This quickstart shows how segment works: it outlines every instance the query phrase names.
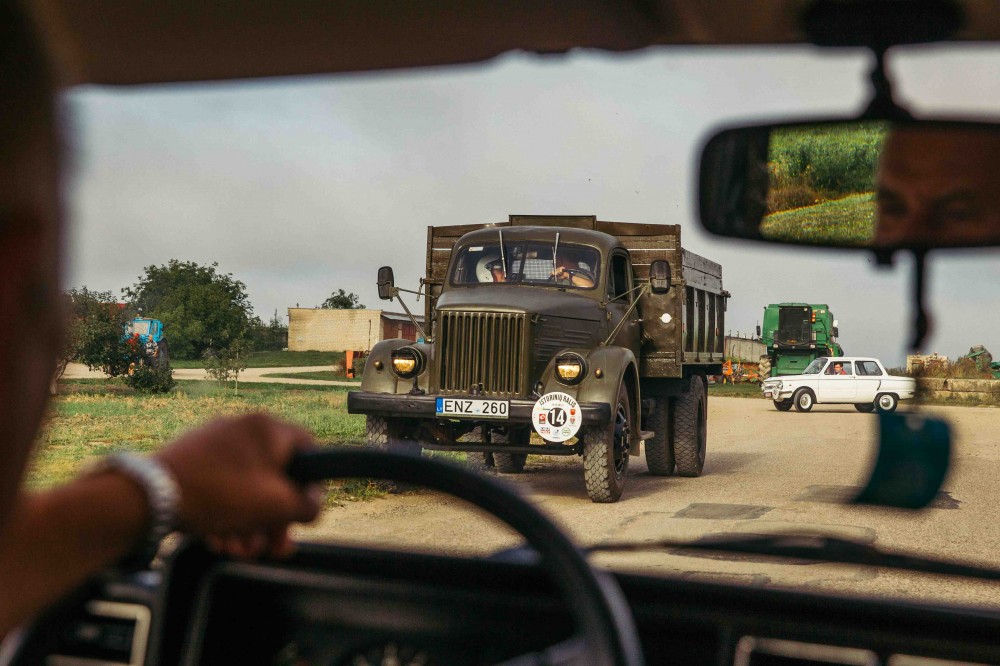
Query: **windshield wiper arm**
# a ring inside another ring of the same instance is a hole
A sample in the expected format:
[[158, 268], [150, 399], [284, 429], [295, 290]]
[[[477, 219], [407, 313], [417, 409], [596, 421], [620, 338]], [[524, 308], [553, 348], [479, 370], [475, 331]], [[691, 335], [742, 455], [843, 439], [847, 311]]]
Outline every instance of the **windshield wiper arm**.
[[936, 559], [886, 552], [868, 544], [830, 536], [789, 534], [785, 535], [719, 535], [704, 537], [694, 541], [664, 540], [636, 543], [615, 543], [597, 544], [583, 549], [588, 553], [611, 552], [645, 552], [661, 550], [681, 555], [686, 551], [722, 552], [834, 563], [853, 564], [872, 567], [898, 569], [931, 574], [1000, 581], [1000, 570]]

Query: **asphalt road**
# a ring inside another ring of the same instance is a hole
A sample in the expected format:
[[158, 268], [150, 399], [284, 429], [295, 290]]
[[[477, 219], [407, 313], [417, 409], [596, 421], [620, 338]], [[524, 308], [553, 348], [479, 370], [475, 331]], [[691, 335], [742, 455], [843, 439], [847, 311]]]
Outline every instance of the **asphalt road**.
[[[1000, 408], [936, 407], [927, 412], [950, 420], [954, 435], [953, 465], [942, 494], [931, 508], [918, 512], [846, 505], [838, 501], [864, 483], [876, 440], [877, 417], [856, 412], [851, 406], [818, 406], [810, 414], [776, 413], [769, 401], [734, 398], [710, 398], [708, 456], [703, 477], [693, 479], [649, 476], [643, 456], [633, 457], [627, 486], [621, 501], [611, 505], [592, 504], [585, 494], [580, 459], [531, 457], [523, 475], [500, 475], [582, 544], [688, 538], [721, 533], [751, 534], [778, 531], [820, 531], [872, 543], [882, 548], [1000, 567], [1000, 512], [996, 504], [1000, 472]], [[1000, 607], [1000, 584], [822, 563], [768, 561], [749, 556], [646, 553], [597, 557], [598, 562], [619, 569], [764, 586], [779, 586], [877, 596], [896, 596]], [[518, 538], [502, 526], [469, 510], [463, 503], [426, 491], [416, 491], [329, 508], [315, 525], [301, 530], [300, 538], [457, 554], [484, 554], [520, 543]]]

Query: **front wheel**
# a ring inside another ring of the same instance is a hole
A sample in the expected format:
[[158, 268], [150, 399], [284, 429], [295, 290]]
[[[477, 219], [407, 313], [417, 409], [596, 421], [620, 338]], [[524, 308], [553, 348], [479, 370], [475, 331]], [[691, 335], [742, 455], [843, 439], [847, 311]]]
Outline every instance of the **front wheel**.
[[788, 412], [792, 408], [793, 404], [792, 400], [787, 400], [781, 401], [775, 400], [773, 402], [774, 406], [778, 411], [783, 412]]
[[365, 440], [368, 446], [378, 451], [400, 453], [420, 456], [421, 447], [418, 441], [409, 438], [404, 435], [402, 424], [395, 419], [390, 419], [380, 416], [367, 415], [366, 419]]
[[879, 411], [883, 413], [891, 413], [895, 411], [898, 405], [898, 399], [896, 395], [889, 393], [882, 393], [877, 396], [875, 403]]
[[690, 377], [688, 391], [674, 399], [671, 423], [673, 438], [673, 447], [678, 475], [685, 477], [697, 477], [701, 475], [706, 457], [707, 443], [707, 398], [704, 380], [699, 376], [695, 375]]
[[798, 390], [793, 397], [793, 401], [796, 411], [801, 412], [809, 412], [815, 404], [815, 397], [812, 392], [808, 389], [803, 388]]
[[611, 423], [604, 426], [588, 426], [581, 429], [580, 438], [583, 442], [583, 457], [586, 489], [591, 500], [596, 503], [610, 503], [617, 502], [621, 495], [626, 482], [632, 434], [632, 413], [627, 389], [623, 384], [619, 389]]
[[853, 405], [858, 412], [867, 413], [872, 413], [875, 409], [875, 403], [857, 403]]

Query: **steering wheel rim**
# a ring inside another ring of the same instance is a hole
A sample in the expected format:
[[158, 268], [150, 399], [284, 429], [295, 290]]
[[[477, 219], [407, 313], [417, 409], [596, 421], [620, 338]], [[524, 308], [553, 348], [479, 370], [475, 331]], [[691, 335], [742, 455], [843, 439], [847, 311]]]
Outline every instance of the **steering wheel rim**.
[[[567, 641], [551, 648], [554, 653], [566, 654], [568, 664], [573, 662], [612, 666], [640, 666], [644, 663], [639, 640], [629, 608], [619, 587], [610, 576], [602, 575], [591, 567], [584, 555], [552, 522], [520, 496], [496, 480], [475, 474], [456, 465], [418, 456], [360, 449], [341, 449], [300, 453], [293, 458], [288, 468], [289, 476], [301, 484], [338, 478], [375, 478], [416, 484], [452, 495], [482, 509], [521, 534], [540, 555], [541, 566], [546, 570], [567, 603], [577, 628], [576, 634]], [[528, 664], [549, 663], [554, 654], [522, 655], [506, 664]]]

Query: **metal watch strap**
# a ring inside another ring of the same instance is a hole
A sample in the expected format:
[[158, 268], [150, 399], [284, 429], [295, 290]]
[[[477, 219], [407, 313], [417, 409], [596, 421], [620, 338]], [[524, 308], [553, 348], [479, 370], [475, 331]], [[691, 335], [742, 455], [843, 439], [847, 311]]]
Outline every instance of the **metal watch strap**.
[[163, 464], [155, 459], [126, 453], [108, 455], [95, 466], [94, 471], [113, 470], [121, 471], [141, 485], [146, 496], [149, 510], [146, 532], [142, 541], [137, 547], [123, 562], [132, 567], [144, 567], [155, 557], [161, 541], [176, 528], [180, 499], [180, 489], [172, 472]]

